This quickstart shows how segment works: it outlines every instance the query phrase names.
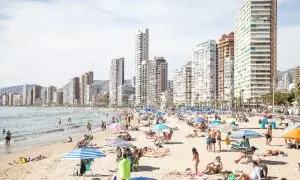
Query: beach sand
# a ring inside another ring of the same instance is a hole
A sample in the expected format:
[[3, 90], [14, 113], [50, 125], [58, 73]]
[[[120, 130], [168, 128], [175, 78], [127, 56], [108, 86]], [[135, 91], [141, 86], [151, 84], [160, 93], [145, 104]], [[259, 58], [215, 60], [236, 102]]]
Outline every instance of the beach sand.
[[[137, 177], [142, 176], [165, 180], [171, 179], [173, 180], [190, 179], [184, 175], [185, 168], [191, 168], [193, 171], [192, 153], [191, 151], [192, 147], [196, 147], [198, 151], [200, 159], [199, 170], [203, 171], [208, 163], [213, 161], [216, 156], [221, 156], [222, 161], [224, 166], [223, 170], [233, 171], [240, 170], [249, 174], [252, 170], [252, 164], [235, 164], [233, 161], [239, 156], [239, 152], [206, 152], [205, 137], [193, 138], [185, 138], [185, 136], [191, 133], [193, 129], [184, 122], [178, 120], [174, 117], [169, 117], [166, 124], [172, 127], [177, 127], [180, 129], [174, 132], [172, 139], [173, 143], [164, 145], [164, 147], [170, 149], [170, 156], [159, 158], [154, 158], [142, 157], [140, 161], [141, 170], [137, 172], [132, 172], [132, 177]], [[60, 158], [75, 146], [75, 143], [60, 143], [47, 146], [32, 148], [25, 151], [0, 156], [0, 179], [7, 180], [23, 179], [24, 180], [36, 180], [81, 179], [85, 178], [72, 175], [79, 167], [80, 160], [65, 160]], [[284, 148], [284, 140], [278, 136], [282, 131], [282, 129], [274, 129], [273, 134], [274, 138], [270, 146], [265, 146], [265, 138], [255, 139], [250, 139], [250, 143], [258, 148], [257, 153], [262, 153], [269, 149], [280, 149], [287, 153], [289, 157], [262, 157], [268, 166], [269, 171], [268, 176], [279, 180], [284, 177], [290, 180], [295, 180], [300, 179], [300, 171], [297, 170], [300, 159], [300, 150], [288, 149]], [[96, 178], [104, 180], [109, 179], [118, 172], [114, 172], [117, 166], [115, 159], [117, 154], [107, 153], [107, 157], [96, 159], [92, 166], [93, 178], [89, 171], [85, 179], [92, 179]], [[132, 143], [138, 147], [153, 146], [152, 140], [146, 138], [143, 132], [149, 128], [143, 128], [139, 131], [130, 132], [132, 137], [136, 139]], [[94, 134], [94, 139], [92, 143], [102, 146], [107, 138], [111, 138], [117, 136], [111, 129], [106, 132], [98, 132]], [[21, 164], [7, 165], [22, 156], [29, 157], [36, 156], [41, 154], [47, 156], [47, 158], [39, 161]], [[257, 123], [258, 117], [252, 117], [249, 123], [240, 123], [240, 128], [257, 128], [260, 126]], [[222, 179], [222, 175], [215, 175], [213, 176], [208, 176], [208, 179]], [[254, 129], [256, 131], [264, 133], [266, 130]], [[222, 148], [226, 149], [225, 143], [222, 141]], [[226, 137], [223, 135], [223, 139]]]

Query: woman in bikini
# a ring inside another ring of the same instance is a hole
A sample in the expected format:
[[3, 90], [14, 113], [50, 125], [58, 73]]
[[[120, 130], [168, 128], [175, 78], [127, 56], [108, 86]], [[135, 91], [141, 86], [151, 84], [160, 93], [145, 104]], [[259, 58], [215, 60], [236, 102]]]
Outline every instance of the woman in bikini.
[[223, 165], [221, 161], [221, 157], [219, 156], [217, 156], [215, 160], [215, 162], [211, 163], [209, 163], [203, 173], [205, 174], [212, 173], [212, 172], [216, 174], [221, 172], [223, 168]]
[[193, 147], [192, 150], [193, 156], [193, 160], [191, 161], [195, 161], [195, 173], [197, 176], [198, 172], [198, 168], [199, 160], [199, 155], [195, 147]]

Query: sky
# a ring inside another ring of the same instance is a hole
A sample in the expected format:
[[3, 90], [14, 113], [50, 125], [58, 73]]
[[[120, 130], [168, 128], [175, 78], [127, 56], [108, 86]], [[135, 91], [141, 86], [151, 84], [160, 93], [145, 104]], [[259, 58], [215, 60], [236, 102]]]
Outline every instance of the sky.
[[[169, 65], [169, 75], [171, 80], [173, 70], [180, 67], [192, 58], [192, 48], [199, 43], [211, 39], [218, 40], [222, 34], [233, 31], [234, 18], [244, 1], [242, 0], [108, 0], [0, 0], [0, 88], [15, 85], [36, 83], [44, 86], [55, 85], [60, 87], [67, 83], [70, 78], [80, 75], [90, 70], [94, 71], [94, 78], [100, 80], [109, 79], [109, 65], [112, 58], [125, 57], [125, 78], [131, 78], [134, 74], [134, 64], [135, 60], [134, 43], [135, 35], [139, 29], [149, 28], [150, 32], [150, 58], [157, 56], [165, 57]], [[300, 0], [278, 0], [278, 70], [285, 70], [300, 65]]]

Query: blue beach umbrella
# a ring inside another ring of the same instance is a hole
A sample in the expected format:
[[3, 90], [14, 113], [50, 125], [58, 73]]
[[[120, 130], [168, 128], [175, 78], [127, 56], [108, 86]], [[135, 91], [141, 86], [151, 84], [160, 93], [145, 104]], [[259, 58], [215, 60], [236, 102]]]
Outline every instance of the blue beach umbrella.
[[198, 118], [194, 118], [194, 122], [197, 123], [206, 122], [204, 121], [206, 120], [201, 117], [196, 117]]
[[231, 136], [229, 137], [233, 139], [238, 139], [243, 138], [244, 135], [247, 138], [259, 138], [263, 137], [263, 135], [255, 131], [251, 130], [241, 130], [233, 132]]
[[157, 179], [146, 177], [134, 177], [132, 178], [128, 179], [130, 180], [157, 180]]
[[64, 159], [92, 159], [102, 157], [106, 157], [106, 155], [102, 152], [96, 149], [93, 149], [84, 147], [82, 148], [75, 149], [71, 151], [62, 157]]
[[110, 142], [107, 144], [106, 143], [107, 146], [116, 147], [134, 147], [131, 143], [122, 139], [118, 139], [114, 140]]
[[153, 125], [152, 130], [160, 130], [169, 129], [169, 127], [167, 125], [163, 124], [158, 124], [154, 126]]
[[214, 124], [219, 123], [220, 125], [221, 121], [219, 120], [214, 120], [210, 123]]
[[300, 123], [296, 123], [298, 124], [295, 124], [291, 126], [289, 126], [286, 128], [284, 130], [281, 134], [282, 137], [283, 135], [291, 130], [298, 128], [300, 128]]

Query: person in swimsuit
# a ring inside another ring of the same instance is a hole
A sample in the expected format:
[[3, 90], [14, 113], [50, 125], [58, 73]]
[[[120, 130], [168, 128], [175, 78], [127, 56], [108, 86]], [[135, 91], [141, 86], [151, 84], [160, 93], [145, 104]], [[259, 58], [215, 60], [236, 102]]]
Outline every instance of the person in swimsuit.
[[6, 139], [6, 143], [4, 144], [10, 145], [11, 135], [10, 131], [8, 129]]
[[209, 128], [207, 134], [206, 132], [206, 137], [207, 151], [211, 151], [211, 131]]
[[215, 148], [216, 140], [217, 132], [213, 129], [211, 133], [211, 145], [213, 148], [213, 149], [215, 153]]
[[266, 136], [266, 145], [270, 145], [270, 143], [272, 140], [272, 126], [269, 125], [266, 131], [265, 138]]
[[223, 165], [221, 161], [221, 157], [219, 156], [217, 156], [215, 160], [215, 162], [211, 163], [209, 163], [203, 173], [205, 174], [212, 173], [212, 172], [216, 174], [221, 172], [223, 168]]
[[278, 150], [267, 150], [265, 154], [262, 156], [276, 156], [282, 154], [286, 154], [282, 151]]
[[197, 176], [198, 172], [198, 168], [199, 160], [199, 155], [195, 147], [192, 148], [193, 157], [192, 161], [195, 161], [195, 173]]
[[220, 153], [221, 151], [221, 131], [217, 131], [217, 137], [216, 138], [218, 143], [219, 151]]

